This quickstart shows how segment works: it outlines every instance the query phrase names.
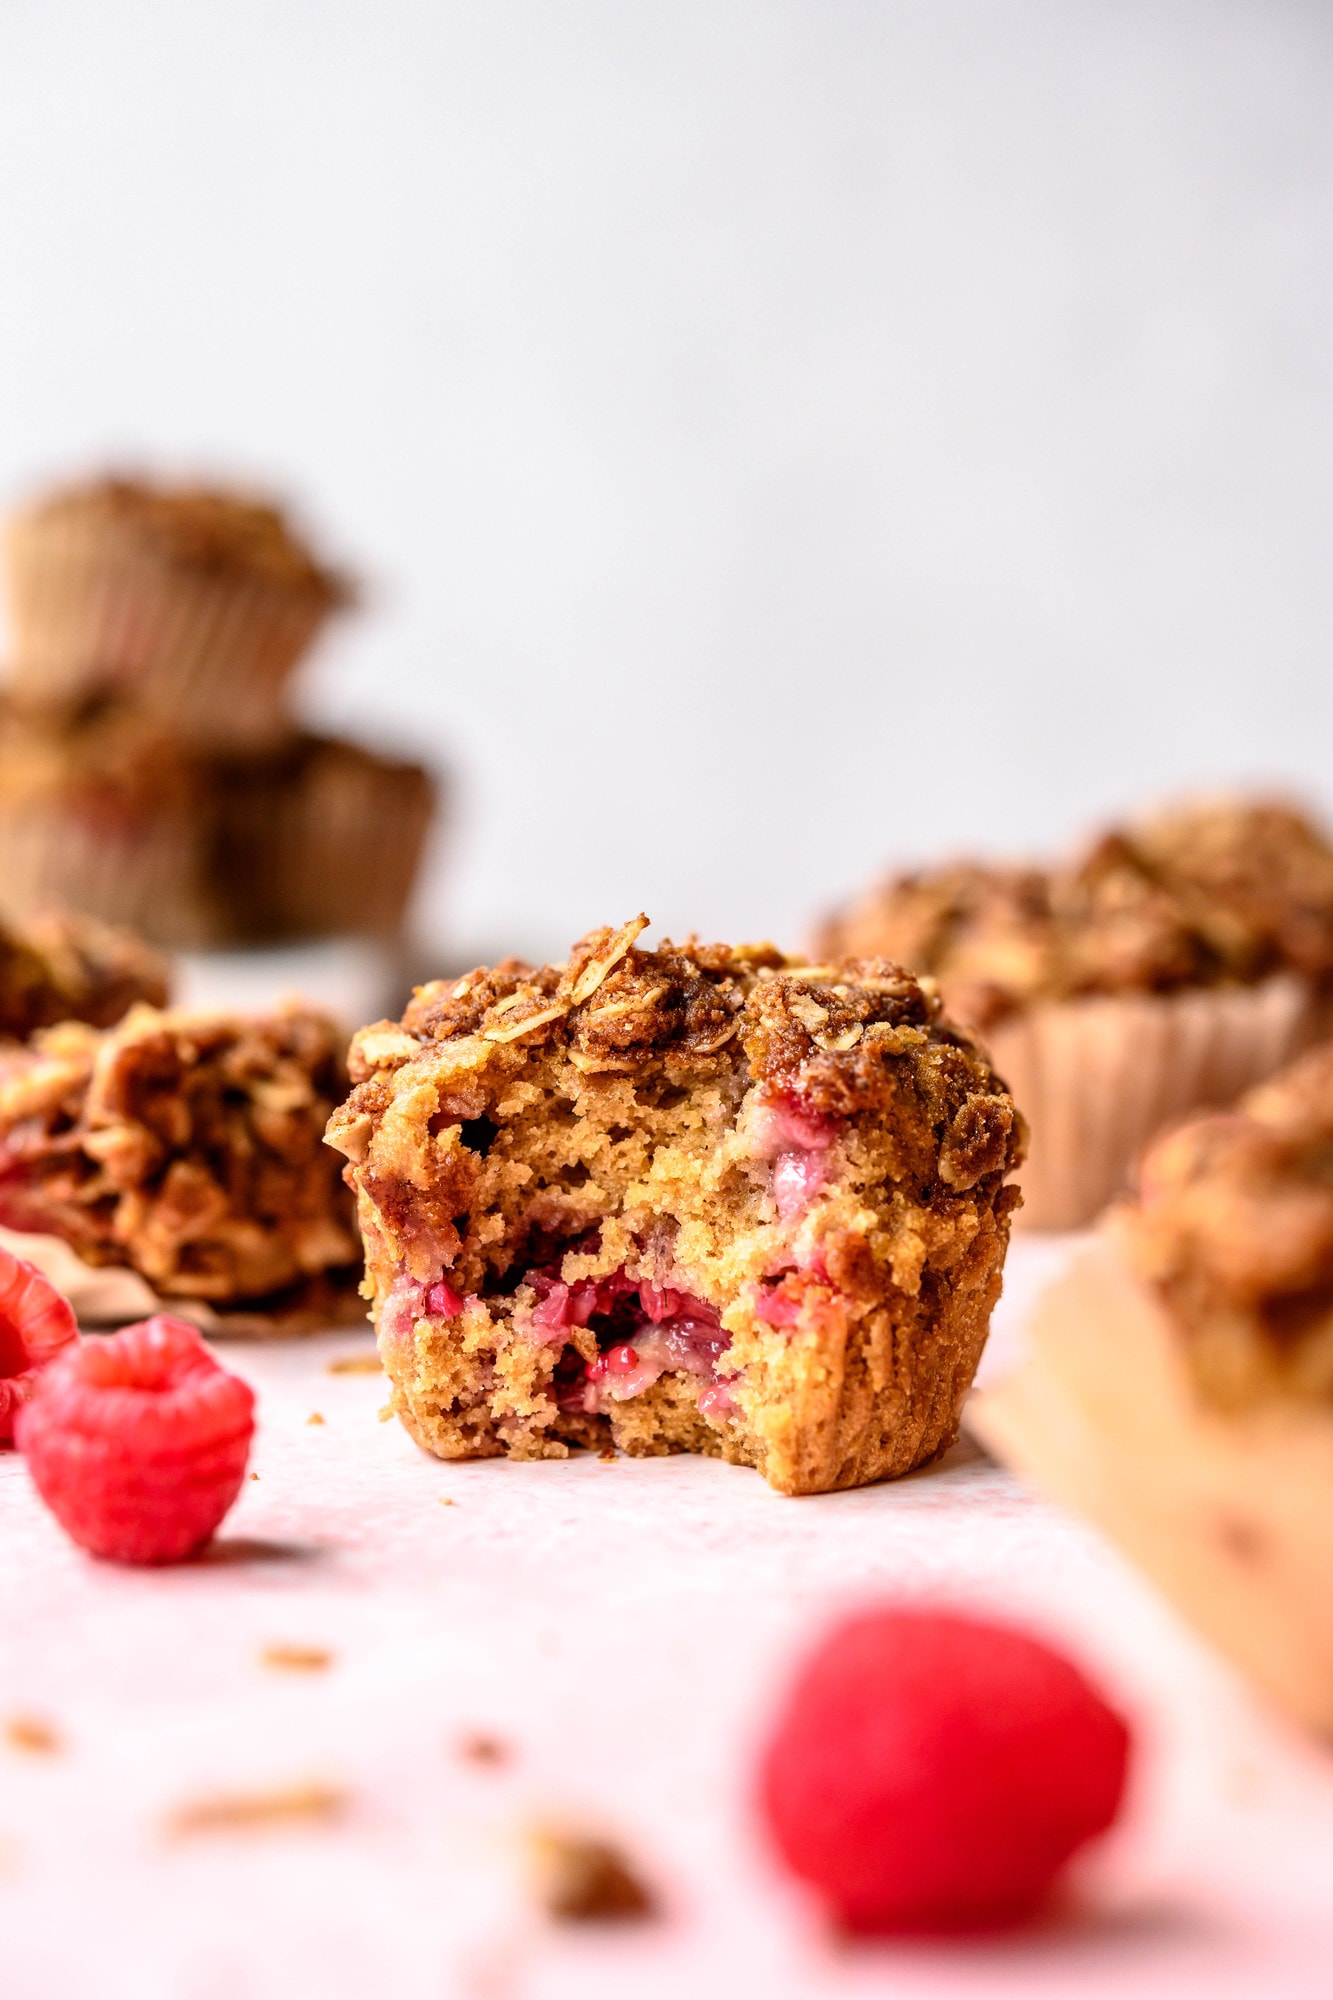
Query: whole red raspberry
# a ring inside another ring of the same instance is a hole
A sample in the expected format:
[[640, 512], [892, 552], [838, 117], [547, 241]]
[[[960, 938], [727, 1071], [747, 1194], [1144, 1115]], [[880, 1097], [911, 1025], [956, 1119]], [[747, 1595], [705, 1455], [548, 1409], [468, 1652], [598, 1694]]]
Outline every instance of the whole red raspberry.
[[864, 1932], [956, 1932], [1013, 1924], [1033, 1914], [1074, 1850], [1112, 1825], [1122, 1799], [1130, 1746], [1128, 1728], [1072, 1663], [1044, 1643], [1002, 1626], [946, 1613], [884, 1608], [851, 1618], [832, 1632], [801, 1671], [762, 1760], [761, 1801], [778, 1848], [795, 1873], [824, 1893], [847, 1928]]
[[64, 1347], [77, 1339], [78, 1329], [72, 1307], [36, 1266], [0, 1248], [0, 1445], [13, 1441], [14, 1421], [20, 1407], [31, 1398], [38, 1374]]
[[177, 1561], [208, 1540], [232, 1504], [243, 1480], [254, 1427], [252, 1389], [220, 1366], [192, 1324], [158, 1314], [108, 1337], [85, 1339], [56, 1360], [43, 1374], [31, 1402], [20, 1411], [16, 1435], [39, 1493], [74, 1541], [96, 1555], [133, 1564]]

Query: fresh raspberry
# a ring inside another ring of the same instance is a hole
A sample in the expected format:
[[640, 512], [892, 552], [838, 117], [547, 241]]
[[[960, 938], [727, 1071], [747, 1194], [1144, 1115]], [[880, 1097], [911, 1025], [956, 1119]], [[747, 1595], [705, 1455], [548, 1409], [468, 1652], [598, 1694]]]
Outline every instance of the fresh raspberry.
[[39, 1374], [61, 1349], [77, 1339], [78, 1329], [72, 1307], [36, 1266], [0, 1248], [0, 1444], [12, 1443], [17, 1412], [31, 1397]]
[[795, 1873], [821, 1890], [848, 1929], [864, 1932], [958, 1932], [1012, 1924], [1034, 1914], [1069, 1856], [1112, 1824], [1122, 1799], [1130, 1747], [1128, 1728], [1071, 1662], [1045, 1644], [1008, 1628], [961, 1616], [884, 1607], [855, 1617], [833, 1630], [800, 1673], [762, 1760], [760, 1798], [778, 1848]]
[[75, 1542], [96, 1555], [129, 1563], [163, 1563], [181, 1559], [206, 1541], [234, 1502], [243, 1480], [253, 1432], [253, 1391], [219, 1365], [192, 1324], [157, 1314], [112, 1336], [86, 1339], [63, 1354], [43, 1373], [34, 1398], [20, 1413], [16, 1436], [40, 1495]]

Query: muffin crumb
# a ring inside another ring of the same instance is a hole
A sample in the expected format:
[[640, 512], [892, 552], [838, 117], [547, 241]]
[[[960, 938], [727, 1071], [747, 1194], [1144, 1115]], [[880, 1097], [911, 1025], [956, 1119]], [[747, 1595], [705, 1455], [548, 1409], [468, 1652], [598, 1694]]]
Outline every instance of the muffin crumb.
[[35, 1714], [16, 1714], [7, 1718], [4, 1727], [5, 1740], [11, 1748], [27, 1753], [39, 1755], [51, 1755], [60, 1752], [64, 1746], [60, 1734], [48, 1720]]
[[537, 1899], [548, 1918], [558, 1923], [641, 1922], [659, 1915], [657, 1901], [620, 1849], [608, 1841], [563, 1828], [539, 1828], [530, 1835], [529, 1847]]

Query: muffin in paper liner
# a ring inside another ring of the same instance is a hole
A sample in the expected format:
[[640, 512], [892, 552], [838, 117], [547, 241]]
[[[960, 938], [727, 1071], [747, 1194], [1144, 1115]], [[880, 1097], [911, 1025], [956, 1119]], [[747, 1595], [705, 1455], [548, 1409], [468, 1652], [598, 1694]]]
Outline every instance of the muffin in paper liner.
[[350, 596], [342, 580], [320, 569], [293, 538], [275, 510], [208, 491], [156, 489], [131, 481], [111, 480], [57, 494], [10, 517], [3, 549], [13, 636], [12, 686], [18, 699], [35, 707], [109, 696], [132, 700], [188, 743], [259, 747], [286, 733], [285, 690], [292, 671], [329, 615]]
[[1092, 1520], [1145, 1573], [1184, 1617], [1297, 1721], [1327, 1736], [1333, 1733], [1333, 1411], [1325, 1400], [1267, 1394], [1238, 1407], [1221, 1407], [1200, 1392], [1181, 1323], [1128, 1251], [1123, 1215], [1111, 1215], [1094, 1243], [1037, 1305], [1020, 1365], [970, 1401], [964, 1426], [992, 1455], [1051, 1498]]
[[140, 717], [110, 707], [47, 726], [11, 711], [0, 712], [0, 910], [9, 920], [24, 921], [56, 905], [139, 931], [157, 944], [189, 949], [215, 940], [225, 921], [210, 879], [211, 849], [208, 791], [197, 762]]
[[1122, 1189], [1143, 1145], [1162, 1124], [1197, 1107], [1227, 1103], [1318, 1037], [1333, 981], [1333, 841], [1309, 812], [1281, 798], [1200, 799], [1139, 821], [1109, 828], [1069, 859], [1043, 865], [962, 860], [892, 876], [825, 921], [817, 938], [821, 955], [883, 955], [934, 977], [949, 1011], [985, 1039], [1031, 1126], [1020, 1226], [1056, 1229], [1084, 1226]]
[[1125, 1188], [1147, 1142], [1165, 1125], [1196, 1108], [1229, 1104], [1242, 1092], [1270, 1075], [1317, 1037], [1316, 995], [1309, 981], [1283, 973], [1254, 985], [1187, 989], [1169, 994], [1120, 994], [1039, 1004], [1000, 1022], [984, 1036], [994, 1061], [1029, 1123], [1029, 1153], [1018, 1179], [1025, 1197], [1015, 1225], [1028, 1229], [1075, 1229], [1093, 1220]]
[[333, 935], [398, 936], [435, 804], [435, 784], [422, 768], [331, 739], [290, 735], [280, 749], [259, 754], [207, 756], [180, 746], [144, 717], [112, 703], [60, 721], [0, 711], [0, 913], [20, 921], [55, 904], [136, 929], [160, 944], [187, 950]]
[[226, 884], [245, 934], [259, 938], [356, 934], [391, 939], [399, 936], [437, 801], [437, 784], [420, 765], [384, 757], [347, 741], [303, 736], [271, 760], [221, 766], [216, 874]]

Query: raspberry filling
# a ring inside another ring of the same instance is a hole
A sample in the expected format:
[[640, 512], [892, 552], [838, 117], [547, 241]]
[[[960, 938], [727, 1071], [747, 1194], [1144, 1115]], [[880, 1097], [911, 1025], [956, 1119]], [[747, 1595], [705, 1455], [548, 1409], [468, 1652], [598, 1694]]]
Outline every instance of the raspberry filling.
[[778, 1155], [773, 1166], [773, 1192], [780, 1219], [785, 1222], [800, 1218], [827, 1180], [827, 1149], [812, 1151], [789, 1151]]
[[[570, 1286], [530, 1272], [526, 1280], [544, 1293], [532, 1319], [548, 1338], [572, 1326], [591, 1327], [601, 1351], [587, 1364], [574, 1346], [566, 1346], [557, 1365], [555, 1383], [557, 1402], [563, 1410], [593, 1415], [641, 1394], [664, 1374], [673, 1371], [701, 1377], [704, 1395], [717, 1380], [718, 1365], [732, 1338], [721, 1327], [716, 1309], [685, 1292], [628, 1277], [623, 1270]], [[713, 1414], [723, 1420], [719, 1404]]]
[[828, 1154], [838, 1131], [837, 1121], [814, 1111], [797, 1092], [774, 1091], [756, 1114], [755, 1134], [762, 1156], [772, 1159], [772, 1189], [779, 1216], [784, 1223], [799, 1220], [828, 1179]]
[[789, 1151], [815, 1152], [827, 1149], [837, 1136], [839, 1128], [837, 1120], [814, 1110], [800, 1093], [792, 1090], [774, 1090], [756, 1112], [755, 1129], [760, 1148], [766, 1157]]
[[12, 1442], [17, 1411], [31, 1398], [39, 1373], [62, 1349], [77, 1339], [77, 1323], [69, 1303], [34, 1265], [0, 1249], [0, 1444]]
[[[520, 1281], [539, 1295], [528, 1322], [544, 1342], [564, 1345], [553, 1379], [559, 1408], [594, 1416], [645, 1391], [665, 1373], [675, 1371], [698, 1376], [703, 1380], [699, 1409], [711, 1421], [722, 1424], [738, 1409], [717, 1373], [719, 1360], [732, 1338], [721, 1329], [717, 1310], [689, 1293], [629, 1277], [624, 1269], [571, 1283], [561, 1280], [549, 1266], [526, 1270]], [[380, 1312], [380, 1337], [393, 1345], [411, 1346], [416, 1322], [425, 1317], [454, 1318], [467, 1302], [445, 1279], [427, 1286], [404, 1273], [395, 1280]], [[594, 1329], [600, 1352], [590, 1364], [563, 1337], [570, 1328], [589, 1328], [596, 1319], [605, 1323]]]

